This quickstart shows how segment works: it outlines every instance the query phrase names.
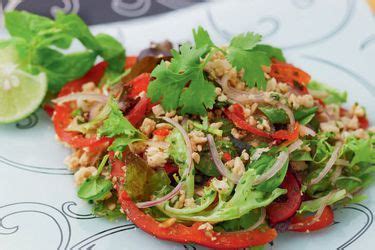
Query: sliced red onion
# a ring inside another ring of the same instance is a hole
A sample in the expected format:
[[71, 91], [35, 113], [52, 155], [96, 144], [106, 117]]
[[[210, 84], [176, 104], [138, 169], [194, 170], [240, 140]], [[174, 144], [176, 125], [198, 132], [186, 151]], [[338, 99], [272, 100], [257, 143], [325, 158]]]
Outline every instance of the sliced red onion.
[[339, 142], [335, 145], [335, 147], [330, 158], [326, 164], [324, 168], [319, 174], [317, 177], [311, 180], [310, 185], [313, 185], [319, 183], [326, 175], [330, 170], [338, 158], [339, 152], [342, 146], [342, 144], [343, 143]]
[[281, 169], [288, 159], [289, 154], [287, 153], [289, 152], [282, 151], [277, 158], [276, 162], [275, 162], [271, 168], [261, 175], [255, 179], [254, 183], [252, 184], [256, 185], [260, 184], [270, 179], [271, 178], [281, 170]]
[[342, 167], [340, 166], [336, 166], [335, 170], [332, 175], [330, 179], [331, 183], [335, 184], [334, 183], [338, 180], [336, 179], [341, 176], [342, 171]]
[[136, 206], [139, 208], [146, 208], [155, 206], [165, 202], [171, 199], [177, 195], [181, 189], [183, 184], [183, 182], [179, 182], [178, 184], [171, 192], [164, 196], [160, 198], [153, 200], [144, 202], [140, 202], [136, 203]]
[[215, 144], [213, 136], [210, 134], [208, 134], [207, 137], [208, 142], [211, 155], [212, 158], [216, 167], [222, 176], [226, 177], [227, 179], [236, 184], [238, 183], [241, 177], [234, 174], [224, 165], [218, 152]]
[[302, 125], [299, 126], [301, 137], [302, 136], [304, 136], [309, 135], [313, 137], [316, 136], [316, 132], [310, 128], [306, 126]]
[[240, 104], [256, 103], [265, 102], [265, 94], [263, 93], [259, 93], [255, 94], [248, 91], [239, 90], [234, 88], [230, 86], [228, 79], [230, 77], [226, 76], [225, 76], [220, 80], [217, 82], [222, 86], [223, 90], [223, 91], [227, 96], [230, 99], [235, 102], [242, 103]]
[[286, 113], [290, 121], [290, 127], [289, 125], [290, 130], [293, 130], [294, 128], [295, 122], [295, 118], [293, 113], [291, 109], [286, 105], [279, 103], [278, 106], [279, 108], [283, 109]]
[[303, 142], [302, 140], [298, 139], [298, 140], [292, 143], [288, 148], [288, 152], [289, 154], [300, 148], [302, 146]]
[[[191, 159], [192, 152], [191, 143], [187, 133], [186, 132], [182, 126], [178, 123], [169, 118], [165, 117], [161, 118], [175, 127], [176, 127], [182, 135], [184, 139], [185, 143], [187, 147], [186, 159], [186, 163], [187, 167], [185, 171], [181, 177], [182, 180], [184, 180], [186, 177], [191, 171], [193, 167], [192, 157]], [[185, 181], [181, 181], [178, 184], [171, 192], [164, 196], [154, 200], [142, 202], [139, 202], [135, 205], [140, 208], [146, 208], [155, 206], [165, 202], [171, 199], [177, 195], [181, 189], [184, 182]]]
[[107, 96], [101, 94], [91, 93], [73, 93], [71, 94], [57, 98], [51, 101], [57, 104], [61, 104], [66, 102], [73, 101], [83, 100], [94, 101], [103, 102], [103, 103], [107, 102], [108, 98]]
[[257, 222], [247, 229], [249, 231], [255, 230], [257, 228], [261, 225], [262, 225], [265, 219], [266, 215], [266, 213], [265, 208], [261, 208], [261, 214]]

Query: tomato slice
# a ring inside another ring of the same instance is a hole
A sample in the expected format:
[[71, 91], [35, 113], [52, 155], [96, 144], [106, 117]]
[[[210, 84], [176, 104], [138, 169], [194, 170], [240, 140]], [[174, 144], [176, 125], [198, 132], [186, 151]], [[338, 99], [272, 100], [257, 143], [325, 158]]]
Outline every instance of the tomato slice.
[[254, 127], [249, 124], [243, 119], [237, 115], [233, 112], [231, 112], [227, 109], [228, 110], [224, 110], [225, 115], [235, 124], [235, 126], [248, 132], [259, 136], [268, 138], [272, 138], [271, 134], [258, 129]]
[[[111, 177], [124, 177], [124, 172], [122, 168], [125, 166], [124, 162], [119, 159], [118, 159], [115, 157], [115, 153], [112, 151], [110, 151], [109, 154], [109, 159], [111, 166]], [[125, 153], [124, 151], [122, 156], [123, 158], [125, 157]]]
[[[66, 127], [71, 123], [72, 119], [71, 114], [75, 106], [74, 102], [67, 102], [60, 105], [56, 105], [54, 114], [52, 119], [53, 121], [56, 133], [60, 140], [67, 143], [71, 146], [75, 148], [79, 148], [88, 147], [91, 151], [98, 147], [101, 147], [110, 143], [113, 139], [105, 138], [95, 138], [97, 137], [86, 138], [83, 134], [76, 132], [65, 131]], [[68, 83], [62, 88], [58, 96], [61, 97], [69, 94], [75, 92], [80, 92], [82, 89], [82, 85], [88, 82], [93, 82], [97, 84], [99, 83], [105, 72], [107, 65], [105, 61], [94, 66], [86, 75], [79, 79]]]
[[326, 206], [323, 211], [323, 212], [320, 217], [319, 220], [315, 220], [315, 216], [313, 215], [305, 217], [301, 216], [303, 215], [298, 215], [294, 216], [291, 220], [291, 224], [289, 225], [289, 229], [290, 231], [301, 232], [307, 232], [316, 231], [324, 228], [327, 227], [333, 223], [334, 218], [334, 214], [330, 206]]
[[367, 118], [363, 116], [364, 117], [358, 117], [359, 125], [359, 127], [363, 129], [367, 129], [369, 126], [369, 122]]
[[43, 105], [43, 106], [44, 111], [49, 115], [47, 116], [52, 117], [54, 113], [55, 110], [53, 105], [49, 103], [47, 103]]
[[281, 183], [281, 188], [287, 189], [287, 200], [284, 202], [274, 202], [270, 204], [267, 208], [267, 212], [270, 221], [272, 225], [282, 222], [288, 219], [294, 215], [300, 206], [302, 199], [300, 185], [297, 179], [292, 173], [288, 171], [284, 180], [282, 184]]
[[154, 218], [149, 215], [142, 212], [133, 202], [125, 191], [120, 191], [119, 200], [123, 210], [126, 214], [129, 220], [130, 220], [142, 230], [160, 239], [165, 240], [173, 241], [181, 243], [195, 243], [207, 247], [217, 249], [232, 249], [243, 248], [253, 246], [263, 245], [271, 241], [276, 238], [277, 234], [276, 229], [266, 228], [250, 231], [230, 232], [224, 232], [220, 233], [214, 232], [208, 232], [198, 229], [202, 223], [195, 223], [190, 227], [180, 223], [175, 223], [167, 228], [163, 227], [161, 223], [157, 222]]
[[143, 73], [126, 84], [130, 86], [131, 86], [130, 92], [128, 93], [128, 97], [132, 99], [134, 99], [142, 92], [147, 92], [147, 90], [150, 80], [150, 74], [148, 73]]
[[153, 134], [157, 136], [164, 137], [168, 136], [170, 132], [170, 130], [166, 128], [159, 128], [161, 129], [157, 129], [153, 131]]
[[275, 78], [277, 81], [282, 82], [288, 83], [291, 87], [299, 89], [302, 93], [308, 93], [306, 86], [310, 81], [311, 79], [310, 75], [305, 72], [302, 70], [290, 64], [285, 63], [281, 62], [276, 62], [271, 65], [271, 69], [270, 76]]

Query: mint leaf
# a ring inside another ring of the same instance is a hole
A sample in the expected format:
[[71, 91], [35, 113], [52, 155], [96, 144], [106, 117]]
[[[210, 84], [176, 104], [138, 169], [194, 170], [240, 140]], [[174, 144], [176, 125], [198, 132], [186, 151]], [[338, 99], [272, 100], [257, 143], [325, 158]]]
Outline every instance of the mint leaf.
[[96, 38], [101, 48], [100, 54], [103, 58], [103, 59], [109, 63], [108, 68], [110, 70], [121, 73], [124, 71], [125, 57], [125, 50], [121, 44], [121, 43], [117, 41], [117, 40], [110, 36], [105, 34], [97, 34]]

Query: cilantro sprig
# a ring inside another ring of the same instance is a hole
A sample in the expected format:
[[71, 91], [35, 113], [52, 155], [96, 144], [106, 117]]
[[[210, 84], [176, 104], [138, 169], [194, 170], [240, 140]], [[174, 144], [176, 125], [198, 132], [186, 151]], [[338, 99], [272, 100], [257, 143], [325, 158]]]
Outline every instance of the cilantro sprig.
[[244, 73], [243, 78], [249, 88], [256, 87], [264, 91], [266, 87], [266, 80], [261, 66], [270, 66], [272, 57], [280, 61], [286, 61], [281, 50], [268, 45], [259, 44], [262, 36], [252, 33], [241, 34], [233, 37], [227, 49], [221, 49], [214, 44], [207, 31], [200, 27], [196, 30], [193, 30], [193, 34], [195, 45], [186, 43], [181, 46], [179, 51], [173, 50], [172, 52], [173, 58], [170, 63], [163, 62], [154, 69], [151, 75], [155, 78], [150, 84], [147, 93], [153, 103], [160, 101], [164, 109], [169, 111], [180, 109], [182, 114], [188, 114], [203, 115], [207, 113], [207, 109], [211, 109], [215, 103], [215, 85], [207, 79], [203, 70], [205, 65], [210, 59], [215, 52], [221, 51], [232, 65], [239, 71], [243, 69]]
[[111, 137], [112, 138], [116, 138], [108, 149], [110, 151], [119, 152], [123, 152], [127, 146], [131, 143], [138, 141], [143, 140], [145, 136], [130, 123], [123, 115], [121, 111], [118, 106], [117, 102], [112, 98], [109, 101], [108, 105], [110, 108], [110, 112], [108, 116], [104, 121], [102, 125], [98, 130], [98, 135], [102, 137], [103, 136]]

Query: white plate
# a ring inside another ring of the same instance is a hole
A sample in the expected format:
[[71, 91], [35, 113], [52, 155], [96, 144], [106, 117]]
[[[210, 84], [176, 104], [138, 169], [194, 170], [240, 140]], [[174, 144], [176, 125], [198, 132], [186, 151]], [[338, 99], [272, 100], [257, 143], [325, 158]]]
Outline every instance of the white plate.
[[[124, 41], [130, 55], [149, 45], [150, 40], [159, 41], [167, 38], [175, 42], [191, 40], [191, 29], [200, 25], [206, 27], [218, 43], [225, 43], [231, 34], [247, 31], [256, 31], [265, 35], [265, 41], [284, 48], [289, 60], [304, 69], [317, 79], [349, 92], [349, 104], [358, 101], [366, 107], [372, 122], [375, 122], [375, 72], [373, 68], [375, 61], [374, 20], [365, 1], [347, 0], [328, 0], [322, 1], [303, 0], [255, 1], [221, 1], [217, 3], [204, 4], [162, 16], [128, 22], [93, 27], [94, 33], [103, 32], [109, 33]], [[181, 245], [157, 240], [135, 228], [132, 224], [125, 221], [111, 222], [91, 215], [89, 205], [77, 198], [72, 176], [63, 164], [64, 157], [69, 154], [68, 150], [55, 141], [53, 128], [49, 119], [42, 110], [21, 122], [0, 127], [0, 249], [128, 249], [195, 249], [192, 245]], [[357, 204], [335, 211], [335, 224], [329, 228], [319, 232], [307, 234], [291, 233], [281, 233], [269, 248], [276, 249], [366, 249], [375, 244], [373, 219], [375, 187], [371, 187], [366, 193], [370, 198], [361, 205]]]

